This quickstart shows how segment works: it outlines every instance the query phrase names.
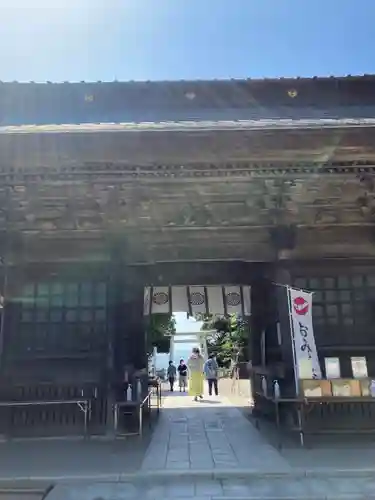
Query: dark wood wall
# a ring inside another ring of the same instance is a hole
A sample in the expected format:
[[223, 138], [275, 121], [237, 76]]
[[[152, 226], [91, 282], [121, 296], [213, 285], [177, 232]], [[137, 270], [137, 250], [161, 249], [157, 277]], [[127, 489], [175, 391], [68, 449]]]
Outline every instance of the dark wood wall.
[[[61, 379], [74, 373], [83, 378], [105, 379], [109, 372], [118, 373], [126, 363], [133, 362], [139, 369], [145, 366], [145, 340], [143, 318], [143, 287], [147, 285], [239, 283], [252, 285], [252, 310], [249, 354], [254, 364], [260, 363], [260, 333], [266, 330], [268, 359], [281, 357], [286, 364], [291, 365], [290, 333], [285, 288], [272, 285], [277, 282], [313, 291], [313, 320], [317, 346], [324, 373], [324, 357], [340, 356], [342, 376], [351, 376], [350, 356], [367, 355], [369, 375], [375, 375], [375, 336], [374, 332], [375, 262], [333, 261], [284, 263], [276, 265], [219, 262], [169, 263], [144, 266], [127, 266], [115, 256], [111, 261], [92, 264], [31, 264], [7, 268], [7, 279], [5, 317], [2, 342], [2, 368], [9, 374]], [[283, 344], [278, 354], [276, 324], [279, 319], [282, 328]], [[4, 273], [0, 278], [4, 284]]]
[[[366, 356], [370, 376], [375, 376], [375, 336], [374, 331], [375, 309], [375, 261], [357, 261], [341, 259], [328, 261], [304, 262], [297, 262], [287, 265], [280, 265], [275, 276], [283, 284], [290, 284], [299, 288], [314, 292], [313, 299], [313, 320], [315, 339], [323, 374], [325, 370], [323, 358], [332, 356], [340, 358], [341, 372], [343, 377], [352, 377], [350, 356]], [[276, 286], [280, 318], [284, 328], [283, 334], [284, 342], [286, 346], [285, 355], [290, 357], [288, 335], [289, 324], [287, 314], [286, 288]]]
[[119, 254], [114, 253], [110, 262], [51, 264], [26, 264], [22, 266], [2, 268], [3, 274], [0, 278], [3, 287], [5, 274], [7, 283], [4, 293], [6, 298], [5, 317], [2, 341], [2, 371], [8, 376], [27, 379], [63, 381], [64, 378], [78, 380], [108, 383], [108, 378], [118, 377], [125, 364], [132, 363], [137, 368], [143, 368], [146, 364], [145, 336], [143, 318], [143, 290], [145, 285], [184, 284], [207, 284], [230, 283], [254, 284], [252, 291], [254, 308], [252, 341], [257, 338], [257, 334], [264, 326], [264, 312], [267, 307], [267, 291], [263, 285], [263, 276], [268, 267], [256, 264], [216, 262], [178, 263], [169, 263], [144, 266], [127, 266]]
[[113, 306], [113, 299], [108, 284], [108, 271], [105, 265], [77, 265], [51, 266], [31, 265], [4, 270], [7, 275], [7, 284], [4, 293], [6, 301], [2, 345], [2, 369], [7, 375], [44, 380], [75, 378], [99, 381], [104, 375], [106, 368], [109, 329]]

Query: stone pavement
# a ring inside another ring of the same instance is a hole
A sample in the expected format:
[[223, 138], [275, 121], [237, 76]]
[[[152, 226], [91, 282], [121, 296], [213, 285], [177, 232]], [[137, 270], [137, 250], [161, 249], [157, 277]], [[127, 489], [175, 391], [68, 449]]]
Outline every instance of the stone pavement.
[[195, 402], [186, 394], [176, 393], [166, 398], [158, 426], [153, 436], [146, 455], [141, 467], [141, 471], [158, 470], [201, 470], [224, 469], [246, 469], [250, 471], [265, 471], [282, 472], [290, 470], [290, 466], [277, 450], [271, 446], [237, 408], [233, 407], [226, 397], [206, 397], [201, 401]]
[[256, 474], [251, 477], [234, 478], [229, 476], [217, 477], [187, 477], [182, 474], [173, 478], [144, 478], [136, 480], [107, 483], [75, 484], [62, 484], [57, 486], [47, 495], [46, 500], [188, 500], [247, 500], [315, 499], [350, 500], [375, 498], [375, 478], [365, 477], [344, 477], [343, 475], [335, 477], [313, 477], [293, 475], [262, 475]]
[[[144, 498], [148, 500], [189, 500], [290, 499], [339, 499], [375, 498], [375, 460], [367, 462], [367, 470], [353, 469], [360, 458], [360, 453], [350, 453], [344, 446], [338, 454], [352, 461], [352, 467], [339, 471], [322, 463], [319, 458], [322, 450], [295, 449], [278, 451], [272, 446], [264, 433], [258, 431], [239, 409], [225, 397], [207, 397], [202, 401], [194, 402], [187, 395], [176, 393], [167, 397], [156, 428], [146, 452], [141, 460], [136, 443], [143, 440], [120, 441], [102, 444], [101, 454], [96, 443], [80, 443], [93, 454], [89, 466], [78, 459], [73, 461], [71, 469], [76, 469], [76, 475], [62, 475], [54, 479], [55, 487], [46, 495], [46, 500], [127, 500]], [[306, 456], [310, 456], [314, 455], [314, 467], [308, 471], [304, 466]], [[29, 463], [32, 471], [39, 459], [33, 461], [30, 454]], [[338, 451], [329, 449], [332, 460]], [[134, 461], [133, 469], [128, 469], [129, 459]], [[290, 459], [289, 450], [295, 453], [294, 460]], [[109, 446], [113, 452], [108, 456]], [[3, 466], [7, 462], [4, 456]]]

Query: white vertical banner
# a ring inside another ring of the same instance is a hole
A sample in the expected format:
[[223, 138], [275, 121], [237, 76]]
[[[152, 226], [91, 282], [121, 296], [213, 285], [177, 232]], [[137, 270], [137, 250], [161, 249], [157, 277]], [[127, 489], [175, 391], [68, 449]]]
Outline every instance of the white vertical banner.
[[243, 313], [246, 317], [251, 315], [251, 287], [249, 286], [242, 286], [243, 305], [244, 309]]
[[172, 286], [171, 301], [172, 299], [172, 312], [189, 312], [188, 297], [188, 286]]
[[224, 286], [224, 293], [225, 305], [227, 314], [243, 314], [243, 306], [242, 301], [241, 286]]
[[313, 329], [312, 314], [312, 293], [288, 287], [289, 310], [291, 325], [291, 331], [295, 357], [295, 370], [297, 379], [305, 378], [318, 379], [322, 378], [321, 370], [318, 357]]
[[192, 314], [199, 313], [206, 313], [207, 311], [206, 297], [205, 286], [189, 286], [189, 302], [190, 310]]
[[152, 292], [152, 303], [151, 312], [152, 314], [165, 313], [170, 313], [170, 305], [169, 286], [161, 286], [159, 287], [153, 287]]
[[218, 286], [206, 286], [208, 305], [208, 310], [210, 314], [221, 316], [225, 314], [224, 301], [222, 287]]

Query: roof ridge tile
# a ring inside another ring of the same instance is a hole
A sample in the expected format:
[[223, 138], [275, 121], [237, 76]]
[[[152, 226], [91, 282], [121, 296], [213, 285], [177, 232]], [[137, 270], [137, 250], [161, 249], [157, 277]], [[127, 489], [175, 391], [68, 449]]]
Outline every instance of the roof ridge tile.
[[71, 84], [75, 85], [79, 84], [83, 85], [92, 84], [96, 85], [105, 84], [142, 84], [146, 83], [153, 84], [192, 84], [201, 83], [205, 84], [216, 83], [245, 82], [263, 83], [297, 81], [295, 82], [308, 81], [346, 80], [354, 80], [375, 79], [375, 74], [358, 74], [354, 75], [349, 74], [345, 75], [324, 75], [302, 76], [284, 76], [276, 77], [254, 78], [226, 78], [204, 79], [191, 79], [169, 80], [134, 80], [120, 81], [115, 79], [111, 81], [103, 81], [99, 80], [95, 81], [53, 81], [49, 80], [45, 81], [0, 81], [0, 84], [16, 84], [23, 85], [27, 84], [42, 85], [54, 85]]

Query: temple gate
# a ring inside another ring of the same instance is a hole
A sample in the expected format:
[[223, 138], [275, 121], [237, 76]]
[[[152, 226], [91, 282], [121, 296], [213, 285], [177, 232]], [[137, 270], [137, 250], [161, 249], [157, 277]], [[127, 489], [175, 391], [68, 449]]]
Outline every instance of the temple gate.
[[[370, 378], [375, 376], [375, 344], [372, 333], [375, 272], [374, 219], [375, 210], [374, 77], [191, 82], [66, 84], [0, 83], [0, 237], [2, 314], [0, 337], [1, 387], [20, 397], [43, 397], [63, 391], [74, 394], [83, 386], [95, 391], [92, 425], [96, 432], [102, 432], [110, 418], [112, 388], [129, 359], [139, 370], [146, 366], [144, 323], [144, 289], [152, 283], [155, 288], [205, 283], [206, 288], [223, 282], [251, 288], [251, 305], [249, 353], [253, 366], [269, 373], [270, 379], [283, 376], [283, 391], [291, 392], [294, 380], [288, 307], [284, 284], [314, 291], [313, 312], [315, 339], [324, 376], [324, 357], [339, 357], [343, 377], [350, 376], [352, 356], [366, 356]], [[25, 410], [15, 412], [19, 421], [56, 423], [65, 430], [74, 428], [78, 415], [75, 408], [33, 414]]]

